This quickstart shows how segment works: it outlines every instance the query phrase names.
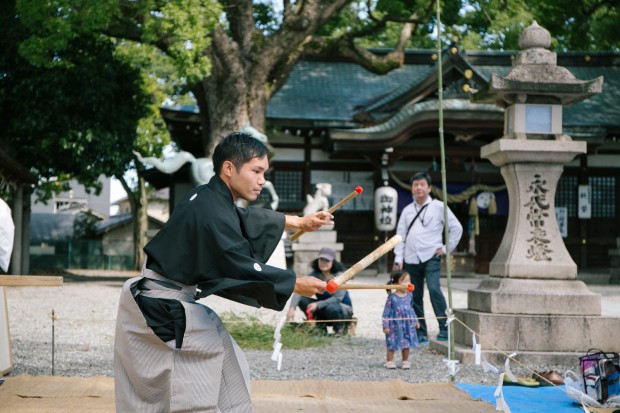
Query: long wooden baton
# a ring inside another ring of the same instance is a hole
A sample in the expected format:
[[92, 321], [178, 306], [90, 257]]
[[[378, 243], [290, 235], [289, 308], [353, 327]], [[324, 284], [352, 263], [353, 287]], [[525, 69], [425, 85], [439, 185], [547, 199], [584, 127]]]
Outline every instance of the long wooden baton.
[[401, 236], [397, 234], [391, 238], [386, 242], [377, 248], [365, 257], [336, 278], [328, 282], [326, 288], [327, 292], [333, 293], [338, 289], [340, 285], [344, 284], [351, 279], [358, 273], [377, 260], [395, 247], [399, 243], [402, 241]]
[[[360, 186], [357, 186], [354, 191], [341, 200], [330, 208], [327, 211], [331, 214], [347, 202], [356, 196], [362, 193], [364, 189]], [[290, 241], [294, 241], [298, 239], [298, 238], [307, 231], [304, 230], [300, 230], [291, 236]]]
[[343, 290], [366, 289], [372, 289], [391, 290], [402, 291], [413, 292], [415, 288], [413, 284], [410, 283], [406, 285], [401, 284], [395, 285], [390, 284], [386, 285], [362, 284], [346, 284], [340, 285], [338, 289]]

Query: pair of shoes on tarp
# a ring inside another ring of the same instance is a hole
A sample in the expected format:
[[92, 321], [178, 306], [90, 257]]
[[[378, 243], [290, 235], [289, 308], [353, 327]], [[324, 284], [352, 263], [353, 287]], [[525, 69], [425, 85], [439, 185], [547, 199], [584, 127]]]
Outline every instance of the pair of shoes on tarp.
[[418, 341], [420, 345], [424, 345], [428, 344], [428, 338], [424, 335], [420, 335], [419, 333], [418, 337]]
[[558, 385], [563, 385], [564, 381], [563, 377], [556, 371], [546, 371], [544, 372], [534, 372], [532, 376], [533, 379], [539, 381], [541, 386]]
[[503, 376], [504, 385], [511, 386], [540, 387], [540, 382], [530, 377], [521, 376], [517, 375], [515, 377], [517, 381], [513, 381], [506, 375]]

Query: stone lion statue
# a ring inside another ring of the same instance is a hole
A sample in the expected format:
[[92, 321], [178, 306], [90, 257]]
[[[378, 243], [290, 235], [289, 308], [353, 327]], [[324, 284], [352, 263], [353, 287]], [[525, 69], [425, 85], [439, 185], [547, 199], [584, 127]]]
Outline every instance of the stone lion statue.
[[307, 199], [307, 203], [303, 210], [303, 215], [306, 216], [315, 212], [323, 210], [325, 211], [329, 209], [329, 203], [328, 196], [330, 196], [332, 192], [332, 185], [328, 183], [316, 183], [316, 191], [314, 196], [308, 194], [306, 197]]

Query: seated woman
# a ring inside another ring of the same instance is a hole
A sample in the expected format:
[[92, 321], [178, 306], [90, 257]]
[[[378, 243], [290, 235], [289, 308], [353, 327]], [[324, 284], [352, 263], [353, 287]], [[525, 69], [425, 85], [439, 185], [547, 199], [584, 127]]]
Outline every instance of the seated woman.
[[[320, 321], [316, 326], [326, 331], [327, 326], [332, 326], [336, 335], [341, 336], [344, 332], [344, 322], [332, 321], [322, 323], [321, 320], [347, 320], [351, 319], [353, 312], [352, 303], [348, 291], [344, 290], [338, 290], [332, 294], [326, 291], [322, 294], [318, 294], [314, 298], [301, 296], [293, 294], [288, 312], [288, 320], [292, 319], [297, 305], [309, 319]], [[335, 259], [336, 253], [333, 249], [327, 248], [321, 248], [318, 257], [312, 261], [311, 266], [313, 270], [309, 275], [318, 278], [327, 282], [339, 274], [344, 270], [344, 266]]]

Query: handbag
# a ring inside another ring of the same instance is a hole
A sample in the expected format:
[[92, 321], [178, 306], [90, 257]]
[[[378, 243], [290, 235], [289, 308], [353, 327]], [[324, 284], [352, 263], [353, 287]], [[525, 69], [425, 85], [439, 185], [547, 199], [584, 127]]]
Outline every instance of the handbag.
[[591, 349], [583, 356], [579, 357], [580, 363], [580, 369], [582, 374], [585, 392], [589, 396], [598, 401], [604, 403], [609, 398], [620, 394], [620, 357], [618, 353], [614, 352], [606, 352], [596, 349]]

